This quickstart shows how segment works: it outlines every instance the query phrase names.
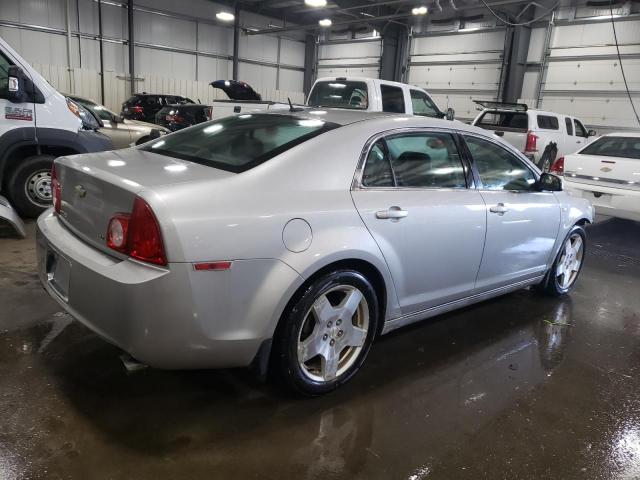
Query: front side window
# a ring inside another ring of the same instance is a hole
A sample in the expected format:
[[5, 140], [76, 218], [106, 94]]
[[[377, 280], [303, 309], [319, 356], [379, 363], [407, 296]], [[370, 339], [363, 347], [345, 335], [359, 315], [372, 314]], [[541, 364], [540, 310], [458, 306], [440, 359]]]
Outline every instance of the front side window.
[[383, 84], [381, 86], [382, 108], [384, 112], [401, 113], [405, 113], [404, 97], [402, 88]]
[[142, 150], [177, 158], [236, 173], [244, 172], [318, 135], [338, 127], [339, 125], [317, 119], [310, 119], [285, 115], [258, 114], [228, 117], [216, 122], [203, 123], [191, 128], [177, 132], [145, 145]]
[[471, 136], [465, 136], [467, 145], [478, 170], [483, 189], [490, 190], [499, 190], [522, 191], [530, 190], [536, 181], [536, 176], [522, 161], [513, 154], [500, 146], [490, 141]]
[[392, 187], [439, 188], [466, 188], [465, 173], [457, 147], [451, 134], [436, 132], [412, 133], [395, 135], [379, 141], [372, 147], [368, 155], [363, 173], [363, 185], [371, 187], [379, 186]]
[[625, 158], [640, 160], [640, 137], [624, 137], [613, 136], [609, 137], [602, 137], [590, 144], [578, 153], [580, 154], [605, 156]]
[[540, 129], [553, 130], [559, 130], [559, 125], [558, 118], [554, 116], [546, 115], [537, 115], [537, 124]]
[[366, 82], [354, 81], [319, 81], [315, 83], [308, 99], [308, 105], [316, 107], [328, 107], [347, 108], [365, 110], [368, 108], [368, 91]]
[[584, 127], [581, 122], [574, 118], [576, 136], [584, 137], [584, 138], [588, 137], [588, 133], [586, 129]]
[[573, 126], [571, 118], [567, 117], [565, 117], [565, 121], [567, 132], [567, 134], [573, 136]]
[[8, 98], [9, 88], [8, 90], [9, 78], [9, 69], [11, 65], [8, 60], [4, 55], [0, 53], [0, 98]]
[[105, 107], [97, 104], [91, 101], [82, 98], [74, 97], [70, 97], [72, 100], [88, 109], [96, 115], [103, 120], [112, 121], [115, 116], [116, 115]]
[[440, 111], [426, 93], [421, 91], [412, 89], [410, 91], [413, 113], [415, 115], [437, 118], [441, 118], [442, 116]]

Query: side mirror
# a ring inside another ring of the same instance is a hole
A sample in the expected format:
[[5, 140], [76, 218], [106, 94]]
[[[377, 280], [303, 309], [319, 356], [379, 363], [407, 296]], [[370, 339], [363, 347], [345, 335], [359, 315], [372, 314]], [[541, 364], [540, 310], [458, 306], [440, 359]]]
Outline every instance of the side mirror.
[[588, 137], [595, 136], [597, 135], [597, 131], [592, 129], [588, 131]]
[[13, 103], [23, 103], [27, 100], [26, 83], [27, 78], [26, 76], [20, 67], [11, 65], [8, 70], [8, 100]]
[[161, 133], [159, 129], [154, 129], [151, 129], [149, 136], [151, 139], [155, 139], [160, 137], [161, 135]]
[[124, 123], [124, 118], [119, 115], [113, 115], [112, 120], [113, 123], [115, 124]]
[[558, 191], [562, 191], [562, 180], [557, 176], [552, 174], [546, 173], [542, 173], [537, 183], [538, 190], [543, 191], [549, 191], [553, 192]]
[[446, 120], [447, 120], [451, 121], [455, 119], [455, 112], [453, 108], [449, 107], [450, 108], [447, 108], [445, 115]]

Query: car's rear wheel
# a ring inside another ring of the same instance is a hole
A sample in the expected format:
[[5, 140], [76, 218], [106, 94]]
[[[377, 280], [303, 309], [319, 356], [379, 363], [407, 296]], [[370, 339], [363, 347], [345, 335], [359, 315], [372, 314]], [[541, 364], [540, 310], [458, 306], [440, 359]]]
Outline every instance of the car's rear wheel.
[[571, 229], [564, 242], [548, 275], [547, 281], [544, 290], [548, 293], [554, 296], [561, 296], [570, 292], [574, 287], [583, 266], [586, 249], [586, 235], [583, 227], [576, 225]]
[[312, 396], [328, 393], [350, 380], [363, 364], [377, 330], [378, 322], [378, 300], [374, 289], [369, 281], [360, 273], [352, 270], [340, 270], [322, 276], [315, 280], [285, 314], [276, 339], [277, 368], [283, 381], [296, 392]]

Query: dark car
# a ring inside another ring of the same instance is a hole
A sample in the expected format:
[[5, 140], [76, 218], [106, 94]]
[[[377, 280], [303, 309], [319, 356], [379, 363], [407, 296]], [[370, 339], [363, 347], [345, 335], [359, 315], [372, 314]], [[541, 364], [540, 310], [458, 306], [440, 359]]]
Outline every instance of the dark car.
[[185, 104], [195, 104], [195, 102], [189, 98], [176, 95], [154, 94], [144, 92], [140, 94], [135, 94], [122, 104], [121, 116], [126, 119], [137, 120], [147, 122], [155, 122], [156, 114], [164, 107], [168, 105]]
[[180, 104], [168, 105], [162, 108], [155, 116], [155, 123], [167, 128], [172, 131], [178, 130], [207, 121], [211, 119], [212, 106], [196, 104]]

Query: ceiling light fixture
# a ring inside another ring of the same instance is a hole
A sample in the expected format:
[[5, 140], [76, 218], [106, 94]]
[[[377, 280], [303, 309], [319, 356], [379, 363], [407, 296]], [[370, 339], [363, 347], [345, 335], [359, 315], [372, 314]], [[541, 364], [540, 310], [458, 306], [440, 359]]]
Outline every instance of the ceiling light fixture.
[[305, 0], [305, 3], [307, 6], [319, 8], [317, 7], [324, 7], [327, 5], [327, 1], [325, 0]]
[[412, 10], [412, 14], [417, 16], [420, 15], [426, 15], [428, 11], [427, 7], [425, 6], [421, 6], [417, 7], [414, 7]]
[[332, 23], [331, 19], [325, 18], [326, 19], [322, 19], [318, 22], [320, 26], [325, 27], [329, 27], [333, 24]]
[[228, 22], [233, 21], [235, 18], [234, 14], [233, 14], [229, 12], [221, 11], [217, 13], [216, 14], [216, 18], [221, 21]]

